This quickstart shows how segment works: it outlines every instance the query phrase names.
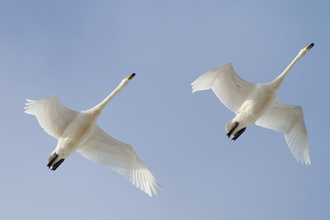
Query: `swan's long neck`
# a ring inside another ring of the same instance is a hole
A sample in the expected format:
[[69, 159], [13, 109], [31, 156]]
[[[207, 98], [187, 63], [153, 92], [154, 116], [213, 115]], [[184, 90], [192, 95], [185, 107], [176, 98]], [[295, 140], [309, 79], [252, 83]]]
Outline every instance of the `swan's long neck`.
[[289, 72], [293, 67], [293, 66], [306, 54], [301, 52], [303, 51], [301, 51], [288, 66], [279, 76], [270, 83], [272, 85], [277, 89], [278, 89]]
[[119, 93], [122, 89], [126, 87], [128, 83], [125, 83], [123, 80], [112, 93], [108, 96], [99, 104], [90, 110], [95, 111], [95, 113], [96, 113], [100, 114], [106, 105]]

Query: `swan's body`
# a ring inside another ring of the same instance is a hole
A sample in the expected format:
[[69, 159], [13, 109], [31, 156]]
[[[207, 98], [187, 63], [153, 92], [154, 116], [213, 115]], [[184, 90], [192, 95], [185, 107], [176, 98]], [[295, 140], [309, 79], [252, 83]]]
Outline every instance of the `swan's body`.
[[308, 165], [310, 162], [308, 139], [306, 127], [304, 121], [302, 109], [300, 106], [296, 106], [284, 104], [277, 100], [276, 96], [279, 88], [285, 77], [291, 69], [315, 44], [312, 44], [307, 47], [302, 49], [296, 57], [284, 71], [276, 79], [269, 83], [263, 84], [256, 84], [245, 81], [238, 76], [230, 63], [225, 64], [207, 72], [194, 81], [192, 84], [193, 93], [197, 91], [210, 89], [211, 88], [223, 104], [235, 113], [237, 116], [226, 125], [227, 136], [235, 140], [244, 132], [247, 127], [255, 123], [257, 125], [285, 133], [285, 138], [290, 149], [297, 161]]
[[98, 127], [97, 122], [99, 116], [106, 105], [116, 94], [126, 87], [135, 74], [133, 74], [129, 77], [125, 78], [113, 92], [103, 101], [92, 109], [80, 112], [69, 109], [62, 105], [57, 95], [36, 101], [27, 99], [26, 108], [25, 113], [35, 115], [42, 128], [49, 134], [58, 139], [57, 146], [50, 156], [47, 165], [51, 170], [56, 170], [66, 158], [70, 156], [73, 152], [77, 151], [85, 157], [108, 167], [123, 175], [127, 179], [134, 185], [152, 197], [152, 192], [157, 195], [156, 191], [160, 191], [161, 186], [155, 179], [151, 173], [143, 163], [137, 156], [133, 148], [129, 145], [121, 142], [113, 138], [108, 135]]

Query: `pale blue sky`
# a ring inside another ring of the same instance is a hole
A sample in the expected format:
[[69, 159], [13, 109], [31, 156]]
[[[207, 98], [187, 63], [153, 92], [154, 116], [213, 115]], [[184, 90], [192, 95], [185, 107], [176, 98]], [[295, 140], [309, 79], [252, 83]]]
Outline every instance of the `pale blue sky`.
[[[2, 104], [0, 111], [1, 152], [0, 169], [0, 219], [225, 219], [236, 220], [249, 219], [257, 220], [300, 219], [330, 219], [330, 159], [329, 122], [330, 14], [330, 4], [328, 0], [312, 1], [257, 1], [80, 1], [0, 1], [0, 100]], [[121, 80], [135, 71], [137, 77], [107, 105], [98, 121], [99, 126], [111, 136], [121, 141], [132, 145], [137, 154], [164, 188], [160, 195], [151, 198], [130, 183], [120, 175], [75, 153], [68, 158], [54, 173], [45, 167], [49, 156], [56, 146], [57, 140], [43, 131], [35, 117], [23, 113], [25, 99], [39, 99], [57, 94], [64, 105], [75, 110], [86, 110], [96, 105], [115, 89]], [[302, 106], [309, 137], [311, 166], [298, 164], [285, 143], [284, 134], [252, 125], [235, 143], [226, 137], [225, 124], [235, 116], [216, 97], [211, 90], [191, 94], [191, 82], [210, 69], [228, 62], [232, 63], [237, 73], [245, 80], [256, 83], [266, 83], [277, 77], [301, 50], [313, 42], [316, 46], [300, 60], [285, 79], [278, 93], [278, 99], [284, 103]]]

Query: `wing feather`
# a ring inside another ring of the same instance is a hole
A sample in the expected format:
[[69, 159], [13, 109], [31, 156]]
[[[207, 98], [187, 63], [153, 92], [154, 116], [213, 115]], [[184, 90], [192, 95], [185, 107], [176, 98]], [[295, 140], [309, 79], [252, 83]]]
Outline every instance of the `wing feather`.
[[205, 73], [197, 79], [191, 84], [192, 86], [193, 93], [197, 91], [212, 89], [213, 91], [220, 100], [227, 108], [236, 113], [237, 113], [242, 104], [255, 88], [256, 84], [248, 82], [240, 78], [235, 71], [231, 63], [228, 63], [223, 65], [216, 68], [212, 69]]
[[41, 127], [50, 135], [58, 139], [60, 138], [65, 129], [74, 119], [79, 113], [79, 112], [70, 109], [63, 106], [59, 99], [58, 95], [54, 95], [56, 96], [48, 97], [43, 99], [37, 100], [33, 100], [27, 99], [28, 103], [26, 102], [25, 113], [35, 115]]
[[97, 125], [93, 132], [89, 138], [82, 146], [78, 148], [78, 152], [88, 159], [101, 164], [121, 174], [134, 185], [138, 188], [146, 193], [151, 197], [153, 192], [156, 196], [162, 186], [158, 183], [149, 170], [137, 156], [133, 148], [129, 145], [121, 142], [111, 137], [107, 134]]
[[289, 148], [294, 156], [298, 162], [305, 163], [306, 165], [311, 164], [310, 160], [308, 138], [307, 131], [304, 120], [303, 112], [301, 106], [288, 105], [282, 103], [276, 99], [273, 106], [267, 113], [257, 120], [255, 124], [263, 127], [282, 132], [285, 134], [285, 138]]

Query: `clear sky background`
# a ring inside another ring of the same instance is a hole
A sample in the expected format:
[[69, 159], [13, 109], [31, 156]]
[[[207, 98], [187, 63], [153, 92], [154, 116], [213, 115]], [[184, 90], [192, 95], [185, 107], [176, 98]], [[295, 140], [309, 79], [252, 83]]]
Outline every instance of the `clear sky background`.
[[[0, 133], [1, 158], [0, 163], [0, 219], [165, 219], [222, 219], [241, 220], [316, 219], [321, 220], [330, 218], [330, 151], [329, 130], [330, 4], [329, 0], [225, 1], [68, 1], [62, 0], [24, 1], [0, 1]], [[57, 94], [65, 107], [77, 110], [86, 110], [96, 105], [112, 92], [121, 81], [135, 71], [136, 76], [127, 87], [116, 96], [103, 111], [98, 122], [99, 126], [112, 137], [132, 145], [137, 154], [164, 188], [160, 194], [151, 198], [120, 175], [75, 153], [68, 158], [55, 172], [50, 172], [46, 166], [49, 155], [55, 149], [57, 140], [46, 133], [39, 125], [35, 117], [23, 113], [25, 99], [39, 99]], [[227, 109], [210, 90], [192, 94], [190, 84], [206, 71], [228, 62], [232, 63], [237, 73], [245, 80], [256, 83], [268, 83], [279, 75], [301, 50], [312, 42], [316, 45], [296, 65], [285, 79], [278, 93], [278, 99], [284, 103], [302, 106], [309, 137], [310, 156], [312, 165], [308, 166], [297, 163], [287, 146], [283, 134], [253, 125], [235, 142], [226, 137], [225, 124], [234, 117], [234, 113]]]

